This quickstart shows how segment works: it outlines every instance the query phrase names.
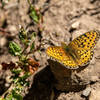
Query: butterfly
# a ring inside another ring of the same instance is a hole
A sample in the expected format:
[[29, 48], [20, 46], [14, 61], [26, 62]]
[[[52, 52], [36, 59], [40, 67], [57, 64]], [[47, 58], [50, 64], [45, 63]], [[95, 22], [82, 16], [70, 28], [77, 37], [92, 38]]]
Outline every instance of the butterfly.
[[51, 57], [57, 61], [62, 64], [67, 68], [72, 69], [76, 69], [80, 67], [80, 66], [84, 66], [88, 64], [89, 64], [89, 63], [93, 56], [94, 50], [93, 50], [96, 44], [100, 37], [100, 31], [96, 30], [92, 30], [92, 31], [87, 32], [83, 34], [76, 38], [67, 45], [64, 43], [61, 44], [61, 46], [52, 46], [48, 47], [46, 51], [47, 55]]

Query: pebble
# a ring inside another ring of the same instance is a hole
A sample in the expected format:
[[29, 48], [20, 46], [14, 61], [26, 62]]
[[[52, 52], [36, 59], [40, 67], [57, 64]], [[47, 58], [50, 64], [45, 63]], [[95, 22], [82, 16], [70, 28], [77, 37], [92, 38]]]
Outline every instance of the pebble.
[[17, 30], [16, 26], [12, 25], [9, 25], [8, 28], [10, 32], [16, 32]]
[[0, 63], [0, 70], [2, 70], [2, 65]]
[[5, 45], [7, 42], [6, 38], [4, 37], [3, 36], [0, 40], [0, 47], [6, 46]]
[[71, 25], [71, 29], [75, 29], [79, 28], [80, 23], [78, 21], [76, 22]]
[[9, 83], [5, 83], [5, 87], [9, 87], [11, 85]]
[[6, 82], [9, 83], [11, 83], [11, 78], [10, 80], [11, 76], [7, 76], [6, 78]]
[[86, 97], [88, 97], [91, 91], [91, 89], [92, 88], [88, 87], [83, 91], [82, 95]]

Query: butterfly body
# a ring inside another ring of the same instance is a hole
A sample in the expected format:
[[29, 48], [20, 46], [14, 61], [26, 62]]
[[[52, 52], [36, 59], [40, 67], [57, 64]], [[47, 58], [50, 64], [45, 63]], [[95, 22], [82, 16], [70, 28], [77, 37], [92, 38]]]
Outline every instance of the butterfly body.
[[48, 55], [56, 60], [62, 64], [66, 67], [72, 69], [76, 69], [81, 66], [83, 66], [89, 63], [93, 56], [93, 50], [96, 44], [99, 39], [100, 35], [100, 32], [98, 31], [92, 31], [85, 33], [76, 38], [71, 42], [67, 45], [64, 43], [63, 42], [61, 46], [52, 46], [46, 49], [48, 50], [46, 51]]

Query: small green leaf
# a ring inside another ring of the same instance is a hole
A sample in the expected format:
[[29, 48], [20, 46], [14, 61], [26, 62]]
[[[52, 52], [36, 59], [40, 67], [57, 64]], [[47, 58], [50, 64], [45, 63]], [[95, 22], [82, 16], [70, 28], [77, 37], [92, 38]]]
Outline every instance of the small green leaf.
[[30, 48], [30, 52], [31, 51], [35, 48], [34, 43], [35, 42], [33, 42]]
[[22, 73], [22, 70], [20, 69], [13, 69], [12, 72], [14, 74], [19, 75], [21, 71]]
[[31, 36], [31, 40], [33, 40], [36, 36], [36, 32], [33, 32]]
[[39, 21], [39, 15], [38, 15], [36, 10], [35, 10], [34, 6], [31, 5], [30, 8], [30, 14], [29, 14], [31, 18], [32, 18], [35, 23], [38, 23]]
[[12, 98], [13, 96], [12, 100], [23, 100], [23, 98], [20, 94], [16, 93], [17, 92], [13, 90], [12, 93]]
[[35, 38], [36, 36], [36, 32], [34, 32], [32, 33]]
[[9, 51], [12, 55], [17, 56], [19, 56], [21, 54], [21, 50], [20, 46], [16, 43], [14, 42], [10, 42], [9, 45]]
[[24, 42], [24, 45], [28, 46], [30, 42], [30, 40], [28, 38], [28, 34], [24, 28], [22, 27], [20, 30], [19, 34], [19, 38], [22, 42], [23, 44]]
[[11, 93], [9, 93], [5, 98], [5, 100], [12, 100], [13, 98]]
[[31, 36], [30, 37], [30, 42], [34, 40], [35, 40], [36, 34], [36, 32], [32, 32]]
[[23, 41], [27, 38], [27, 34], [26, 30], [22, 27], [20, 30], [19, 34], [19, 38], [22, 42]]
[[23, 81], [24, 80], [27, 79], [30, 75], [30, 73], [26, 73], [21, 77]]
[[18, 81], [24, 83], [26, 83], [26, 79], [31, 75], [29, 73], [25, 73], [24, 75], [18, 78]]

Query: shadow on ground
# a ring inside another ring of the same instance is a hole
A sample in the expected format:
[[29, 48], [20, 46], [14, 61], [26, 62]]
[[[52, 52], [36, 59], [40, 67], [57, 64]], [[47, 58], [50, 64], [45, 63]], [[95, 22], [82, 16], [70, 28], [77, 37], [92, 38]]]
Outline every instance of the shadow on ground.
[[29, 91], [29, 93], [25, 96], [24, 100], [50, 100], [50, 96], [52, 92], [53, 89], [54, 77], [51, 72], [50, 69], [50, 67], [48, 66], [46, 67], [38, 73], [36, 74], [33, 81], [34, 81], [32, 85], [32, 87]]

